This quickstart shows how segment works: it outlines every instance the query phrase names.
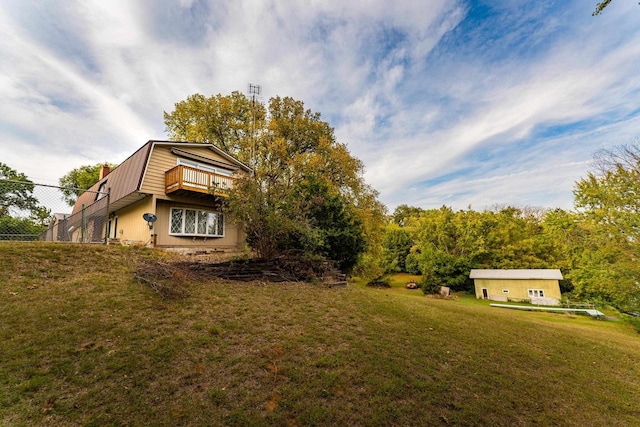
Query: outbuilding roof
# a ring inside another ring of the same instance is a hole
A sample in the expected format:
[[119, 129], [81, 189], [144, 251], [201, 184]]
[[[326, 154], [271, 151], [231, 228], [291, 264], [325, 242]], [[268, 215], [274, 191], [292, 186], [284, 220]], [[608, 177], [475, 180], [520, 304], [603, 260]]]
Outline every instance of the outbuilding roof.
[[563, 279], [562, 272], [558, 269], [472, 269], [469, 276], [472, 279], [534, 279], [557, 280]]

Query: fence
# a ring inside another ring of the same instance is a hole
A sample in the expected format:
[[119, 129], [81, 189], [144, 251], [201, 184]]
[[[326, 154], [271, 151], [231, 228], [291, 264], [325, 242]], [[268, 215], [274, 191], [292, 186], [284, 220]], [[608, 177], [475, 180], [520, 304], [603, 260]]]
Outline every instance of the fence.
[[109, 193], [91, 191], [95, 196], [94, 202], [88, 205], [73, 208], [65, 200], [65, 194], [74, 193], [77, 189], [28, 182], [0, 179], [0, 241], [47, 241], [89, 243], [104, 243], [108, 234], [108, 221]]

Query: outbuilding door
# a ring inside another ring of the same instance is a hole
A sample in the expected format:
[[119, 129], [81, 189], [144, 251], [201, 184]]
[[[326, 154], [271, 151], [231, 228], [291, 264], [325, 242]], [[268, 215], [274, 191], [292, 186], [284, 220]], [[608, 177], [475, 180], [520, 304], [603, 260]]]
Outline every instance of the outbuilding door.
[[488, 292], [487, 288], [482, 288], [482, 293], [483, 299], [488, 299]]

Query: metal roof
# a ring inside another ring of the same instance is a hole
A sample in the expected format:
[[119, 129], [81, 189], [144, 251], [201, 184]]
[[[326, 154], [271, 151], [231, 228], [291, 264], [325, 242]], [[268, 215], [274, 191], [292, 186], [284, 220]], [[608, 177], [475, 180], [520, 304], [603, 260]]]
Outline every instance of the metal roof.
[[564, 279], [559, 269], [472, 269], [469, 276], [472, 279], [535, 279], [558, 280]]
[[[143, 174], [146, 166], [148, 156], [150, 155], [153, 141], [149, 141], [114, 169], [106, 176], [88, 189], [92, 191], [85, 192], [79, 196], [74, 206], [73, 212], [74, 214], [82, 209], [82, 205], [88, 206], [94, 203], [98, 198], [98, 194], [94, 193], [104, 184], [104, 191], [110, 190], [110, 212], [114, 211], [114, 204], [119, 201], [139, 191]], [[140, 196], [133, 198], [138, 200]]]

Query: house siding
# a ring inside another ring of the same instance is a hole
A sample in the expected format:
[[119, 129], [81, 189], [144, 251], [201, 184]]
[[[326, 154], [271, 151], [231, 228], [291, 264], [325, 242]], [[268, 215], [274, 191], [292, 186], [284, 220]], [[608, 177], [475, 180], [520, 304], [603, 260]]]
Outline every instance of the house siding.
[[[478, 298], [483, 298], [482, 288], [487, 289], [488, 299], [500, 301], [505, 301], [508, 299], [523, 299], [529, 300], [528, 289], [540, 289], [544, 290], [545, 297], [557, 300], [561, 299], [561, 294], [558, 280], [532, 279], [474, 279], [476, 296]], [[509, 291], [508, 293], [502, 293], [505, 289]]]
[[118, 217], [117, 234], [117, 238], [123, 244], [146, 244], [150, 243], [151, 235], [152, 231], [149, 228], [147, 223], [143, 218], [144, 213], [154, 213], [153, 202], [153, 198], [149, 196], [141, 200], [114, 213]]
[[[165, 173], [177, 165], [177, 158], [179, 157], [171, 152], [173, 146], [161, 145], [154, 145], [149, 161], [142, 185], [141, 192], [155, 194], [166, 199], [173, 199], [165, 194]], [[216, 160], [223, 163], [228, 161], [207, 147], [191, 147], [185, 148], [190, 152], [198, 155]]]

